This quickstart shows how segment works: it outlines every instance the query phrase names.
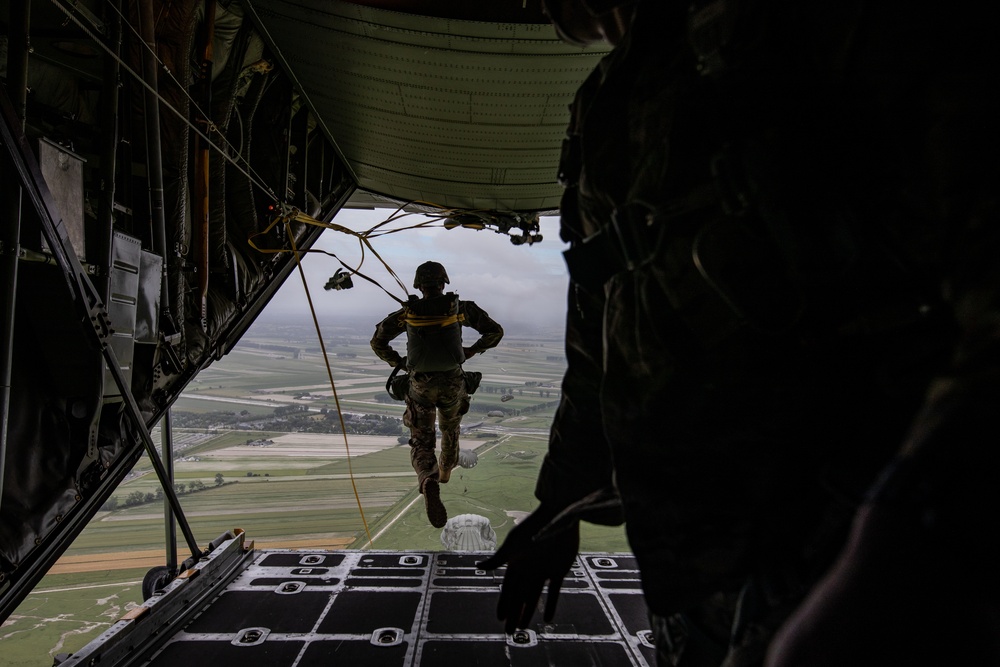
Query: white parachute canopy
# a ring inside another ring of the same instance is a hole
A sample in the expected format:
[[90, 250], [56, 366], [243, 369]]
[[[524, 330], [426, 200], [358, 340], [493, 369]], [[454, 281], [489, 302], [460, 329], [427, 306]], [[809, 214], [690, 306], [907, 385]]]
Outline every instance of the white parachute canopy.
[[495, 550], [497, 545], [497, 538], [488, 518], [480, 515], [472, 514], [463, 514], [450, 518], [441, 532], [441, 541], [446, 549], [452, 551], [488, 551]]
[[460, 449], [458, 456], [458, 465], [463, 468], [471, 468], [478, 464], [478, 455], [475, 451], [468, 449]]

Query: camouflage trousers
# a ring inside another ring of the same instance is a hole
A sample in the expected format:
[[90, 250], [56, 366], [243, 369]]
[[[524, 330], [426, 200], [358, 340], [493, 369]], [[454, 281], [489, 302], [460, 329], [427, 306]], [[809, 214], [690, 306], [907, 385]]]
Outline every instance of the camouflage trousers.
[[[463, 372], [460, 368], [453, 371], [422, 373], [411, 373], [403, 421], [410, 430], [411, 463], [418, 477], [418, 482], [422, 490], [425, 479], [430, 478], [438, 479], [440, 469], [450, 470], [457, 464], [459, 448], [459, 436], [462, 417], [468, 412], [470, 403]], [[441, 453], [439, 462], [435, 454], [436, 440], [435, 419], [441, 432]]]

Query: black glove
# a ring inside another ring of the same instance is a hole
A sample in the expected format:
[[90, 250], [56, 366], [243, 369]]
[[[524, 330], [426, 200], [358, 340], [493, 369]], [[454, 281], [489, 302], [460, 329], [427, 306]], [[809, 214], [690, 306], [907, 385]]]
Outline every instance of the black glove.
[[497, 618], [505, 623], [505, 632], [510, 633], [527, 626], [539, 601], [543, 587], [548, 581], [548, 593], [543, 617], [546, 623], [552, 620], [563, 580], [575, 559], [579, 548], [579, 520], [569, 521], [557, 531], [547, 531], [545, 538], [536, 540], [536, 536], [559, 512], [543, 505], [512, 529], [502, 545], [493, 556], [479, 563], [478, 567], [488, 570], [495, 569], [504, 563], [508, 563], [497, 607]]

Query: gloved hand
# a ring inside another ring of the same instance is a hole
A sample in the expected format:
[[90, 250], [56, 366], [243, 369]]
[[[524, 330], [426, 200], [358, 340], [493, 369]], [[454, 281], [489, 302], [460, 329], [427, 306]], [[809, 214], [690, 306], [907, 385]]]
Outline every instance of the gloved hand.
[[508, 563], [497, 607], [497, 618], [505, 622], [505, 632], [511, 633], [528, 625], [538, 603], [544, 586], [548, 582], [547, 598], [543, 617], [546, 623], [552, 620], [563, 580], [575, 559], [579, 548], [579, 520], [568, 521], [560, 530], [547, 532], [544, 539], [535, 540], [536, 535], [558, 514], [557, 510], [542, 505], [512, 530], [494, 555], [478, 564], [479, 568], [491, 570]]

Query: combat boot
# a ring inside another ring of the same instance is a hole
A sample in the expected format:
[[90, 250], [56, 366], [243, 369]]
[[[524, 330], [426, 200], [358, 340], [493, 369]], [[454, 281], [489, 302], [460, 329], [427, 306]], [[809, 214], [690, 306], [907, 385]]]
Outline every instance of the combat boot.
[[442, 450], [438, 458], [439, 479], [440, 483], [447, 483], [450, 479], [451, 472], [458, 464], [458, 456], [454, 453], [450, 453], [444, 450]]
[[451, 471], [456, 467], [456, 463], [449, 466], [441, 465], [439, 463], [439, 483], [447, 483], [450, 479]]
[[428, 477], [424, 482], [421, 491], [424, 495], [426, 512], [430, 523], [433, 527], [438, 528], [444, 527], [447, 521], [447, 511], [440, 497], [440, 487], [437, 479]]

